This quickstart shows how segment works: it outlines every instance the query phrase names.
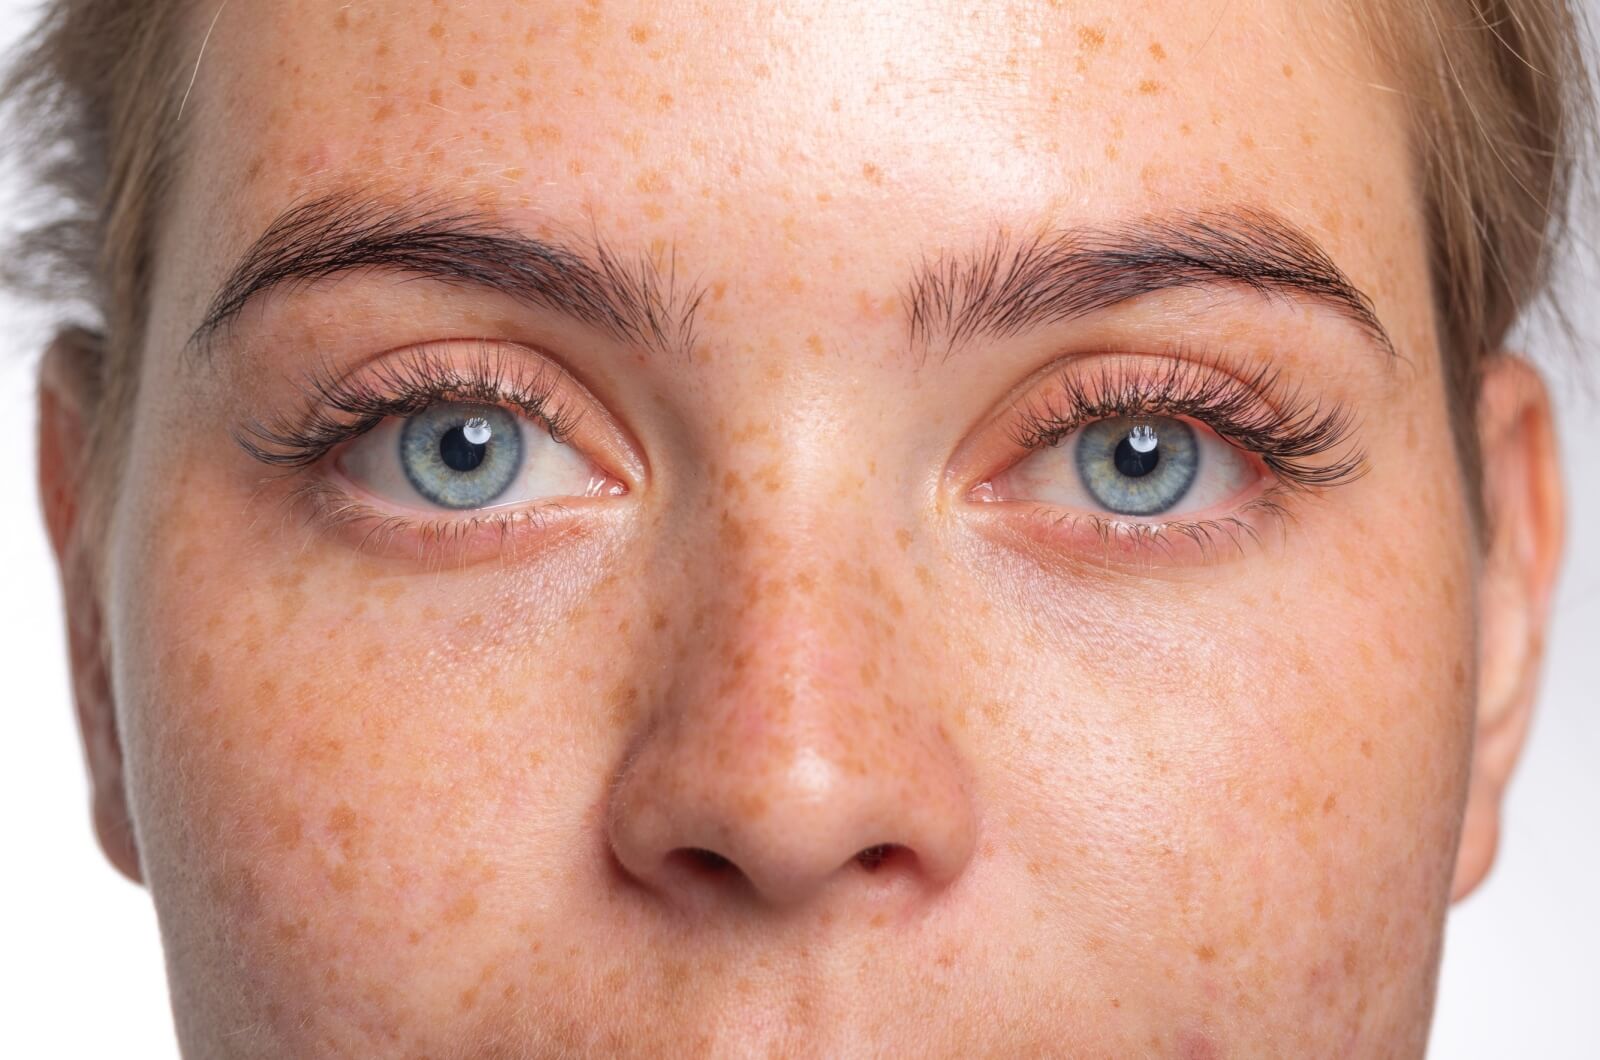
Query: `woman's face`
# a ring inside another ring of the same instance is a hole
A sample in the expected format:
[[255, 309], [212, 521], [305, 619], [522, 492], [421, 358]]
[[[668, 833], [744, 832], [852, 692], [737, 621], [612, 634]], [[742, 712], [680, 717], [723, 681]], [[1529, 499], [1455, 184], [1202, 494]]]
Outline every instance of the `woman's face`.
[[105, 563], [108, 652], [139, 857], [161, 918], [181, 1038], [195, 1055], [851, 1054], [1418, 1055], [1424, 1042], [1467, 789], [1477, 687], [1476, 548], [1439, 365], [1417, 185], [1404, 118], [1350, 27], [1301, 4], [769, 5], [288, 0], [195, 9], [185, 56], [205, 38], [155, 260], [146, 350]]

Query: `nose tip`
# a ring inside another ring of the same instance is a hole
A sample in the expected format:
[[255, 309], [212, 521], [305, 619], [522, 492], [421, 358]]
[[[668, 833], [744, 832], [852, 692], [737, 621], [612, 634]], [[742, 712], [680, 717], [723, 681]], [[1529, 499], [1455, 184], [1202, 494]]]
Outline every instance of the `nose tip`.
[[926, 745], [905, 756], [899, 766], [867, 769], [809, 746], [790, 753], [786, 762], [762, 764], [756, 754], [731, 769], [700, 769], [684, 747], [658, 744], [636, 757], [614, 793], [608, 822], [612, 851], [628, 875], [675, 906], [698, 910], [742, 900], [773, 908], [792, 908], [820, 898], [823, 893], [844, 891], [861, 896], [900, 894], [905, 901], [937, 891], [958, 876], [971, 855], [977, 828], [965, 787], [946, 749]]

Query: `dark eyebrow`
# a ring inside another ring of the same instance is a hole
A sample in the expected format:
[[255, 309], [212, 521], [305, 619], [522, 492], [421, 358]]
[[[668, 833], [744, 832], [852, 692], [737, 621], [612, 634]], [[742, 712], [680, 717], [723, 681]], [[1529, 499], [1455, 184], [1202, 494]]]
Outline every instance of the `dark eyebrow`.
[[1038, 327], [1075, 318], [1157, 291], [1222, 284], [1240, 285], [1267, 297], [1307, 299], [1330, 306], [1365, 332], [1391, 360], [1398, 354], [1369, 300], [1310, 236], [1270, 211], [1251, 208], [1139, 218], [1107, 227], [1069, 228], [1018, 241], [1003, 231], [972, 256], [941, 255], [919, 267], [905, 296], [913, 345], [923, 351], [941, 347], [947, 354], [981, 336], [1008, 337]]
[[243, 256], [214, 296], [188, 346], [205, 350], [251, 301], [270, 291], [356, 270], [385, 270], [492, 289], [559, 312], [623, 339], [662, 353], [683, 354], [693, 345], [695, 312], [704, 292], [679, 289], [675, 254], [665, 274], [652, 256], [642, 254], [632, 265], [615, 255], [595, 236], [590, 250], [528, 236], [458, 202], [438, 201], [401, 205], [343, 192], [295, 205], [276, 219]]

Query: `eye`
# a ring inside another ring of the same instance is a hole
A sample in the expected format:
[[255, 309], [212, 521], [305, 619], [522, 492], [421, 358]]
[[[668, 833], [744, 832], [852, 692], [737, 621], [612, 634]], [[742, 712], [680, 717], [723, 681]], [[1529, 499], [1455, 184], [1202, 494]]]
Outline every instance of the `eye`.
[[575, 448], [554, 439], [546, 427], [497, 405], [459, 402], [438, 402], [409, 417], [392, 417], [348, 445], [335, 461], [335, 468], [355, 485], [379, 499], [400, 506], [425, 509], [476, 510], [559, 497], [593, 496], [604, 490], [607, 480]]
[[1251, 459], [1204, 427], [1173, 417], [1143, 415], [1094, 420], [1061, 437], [1056, 443], [1025, 458], [994, 480], [989, 491], [991, 499], [1037, 501], [1068, 509], [1142, 518], [1189, 515], [1214, 508], [1238, 497], [1262, 476]]

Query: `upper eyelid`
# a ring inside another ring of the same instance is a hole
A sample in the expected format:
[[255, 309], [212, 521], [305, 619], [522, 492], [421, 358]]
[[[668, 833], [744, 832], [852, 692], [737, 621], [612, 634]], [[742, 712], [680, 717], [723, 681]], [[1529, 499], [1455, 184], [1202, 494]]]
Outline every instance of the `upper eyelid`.
[[267, 419], [252, 419], [234, 432], [235, 442], [254, 458], [269, 465], [295, 468], [315, 464], [341, 443], [366, 432], [391, 416], [411, 414], [439, 400], [481, 401], [511, 406], [521, 413], [542, 421], [559, 442], [572, 432], [582, 414], [581, 408], [556, 404], [560, 368], [544, 362], [529, 368], [523, 351], [512, 351], [499, 344], [480, 342], [471, 362], [464, 368], [439, 351], [440, 342], [399, 350], [386, 360], [382, 355], [343, 375], [312, 373], [300, 386], [300, 403], [296, 410]]
[[[1134, 368], [1105, 366], [1085, 384], [1077, 357], [1051, 371], [1023, 397], [1011, 403], [1009, 430], [1017, 447], [1033, 451], [1096, 419], [1142, 412], [1154, 415], [1186, 415], [1204, 424], [1227, 441], [1257, 456], [1287, 484], [1310, 488], [1332, 486], [1361, 476], [1367, 468], [1366, 450], [1358, 444], [1356, 418], [1347, 405], [1309, 397], [1269, 362], [1243, 378], [1216, 357], [1182, 350], [1177, 357], [1161, 356], [1159, 368], [1148, 363], [1152, 357], [1118, 352], [1110, 355], [1118, 366], [1134, 361]], [[1052, 408], [1047, 400], [1052, 389], [1064, 394], [1068, 405]], [[1343, 450], [1325, 466], [1311, 462], [1317, 457]]]

